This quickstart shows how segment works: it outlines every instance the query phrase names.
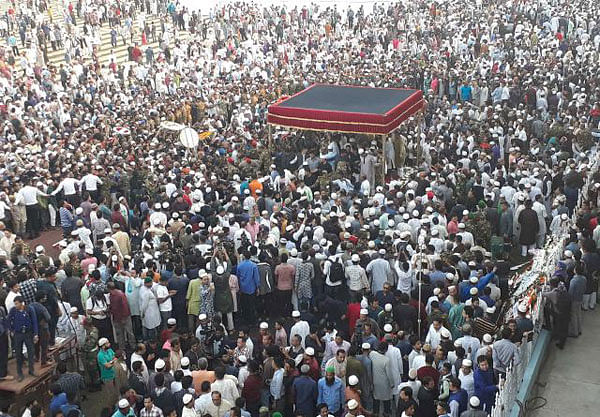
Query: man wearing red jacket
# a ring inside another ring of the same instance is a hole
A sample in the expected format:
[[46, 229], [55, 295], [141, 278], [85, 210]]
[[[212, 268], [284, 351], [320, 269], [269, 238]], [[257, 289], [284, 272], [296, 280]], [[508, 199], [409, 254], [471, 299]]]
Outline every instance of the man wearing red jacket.
[[112, 317], [112, 321], [115, 332], [115, 339], [118, 346], [122, 349], [135, 347], [136, 340], [133, 334], [131, 316], [130, 310], [126, 296], [122, 291], [116, 288], [114, 282], [109, 282], [107, 286], [109, 291], [109, 295], [110, 303], [109, 307]]

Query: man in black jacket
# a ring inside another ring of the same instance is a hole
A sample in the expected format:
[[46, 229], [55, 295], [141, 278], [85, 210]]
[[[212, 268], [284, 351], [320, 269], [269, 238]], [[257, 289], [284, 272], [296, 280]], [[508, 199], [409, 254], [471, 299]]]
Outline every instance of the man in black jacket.
[[175, 408], [175, 399], [173, 395], [169, 389], [165, 385], [165, 379], [164, 374], [159, 373], [154, 376], [155, 387], [154, 391], [150, 393], [152, 399], [154, 404], [159, 408], [163, 410], [171, 409]]
[[35, 297], [35, 302], [31, 303], [30, 305], [35, 311], [38, 323], [39, 341], [35, 346], [35, 353], [36, 361], [41, 360], [41, 365], [44, 366], [48, 363], [48, 355], [47, 355], [50, 336], [49, 325], [50, 327], [51, 317], [47, 309], [44, 305], [47, 301], [47, 297], [46, 294], [38, 292]]
[[416, 415], [418, 417], [436, 417], [436, 407], [435, 402], [438, 397], [437, 389], [435, 386], [435, 382], [432, 377], [426, 376], [422, 380], [422, 385], [417, 395], [417, 399], [419, 404]]
[[141, 395], [139, 396], [145, 397], [146, 395], [147, 389], [142, 372], [143, 368], [143, 365], [141, 361], [136, 361], [131, 364], [132, 371], [129, 376], [128, 383], [131, 388], [135, 390], [136, 394]]

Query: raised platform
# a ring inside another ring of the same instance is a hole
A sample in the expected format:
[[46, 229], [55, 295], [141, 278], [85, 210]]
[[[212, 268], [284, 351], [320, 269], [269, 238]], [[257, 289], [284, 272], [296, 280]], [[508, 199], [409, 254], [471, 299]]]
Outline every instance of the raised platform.
[[26, 359], [23, 366], [24, 380], [19, 383], [16, 379], [17, 374], [16, 363], [16, 358], [10, 359], [8, 363], [8, 374], [16, 378], [11, 381], [0, 381], [0, 400], [3, 404], [10, 403], [9, 414], [14, 415], [21, 415], [22, 410], [27, 403], [35, 399], [44, 406], [49, 400], [49, 396], [48, 392], [57, 363], [62, 358], [67, 358], [75, 356], [76, 348], [76, 340], [73, 336], [63, 340], [51, 349], [49, 349], [48, 356], [54, 360], [46, 366], [42, 367], [38, 361], [34, 365], [35, 377], [28, 375], [28, 363]]
[[15, 379], [11, 381], [0, 381], [0, 391], [7, 393], [12, 393], [17, 395], [21, 395], [31, 388], [37, 386], [42, 381], [51, 376], [55, 368], [55, 363], [53, 362], [44, 367], [41, 366], [39, 362], [35, 362], [34, 369], [37, 376], [33, 377], [28, 374], [28, 367], [26, 358], [23, 367], [23, 371], [25, 378], [22, 382], [17, 382], [17, 372], [16, 359], [14, 358], [8, 361], [8, 374], [15, 377]]
[[390, 133], [409, 117], [423, 109], [425, 102], [421, 90], [390, 88], [376, 88], [356, 86], [314, 84], [310, 87], [290, 97], [281, 100], [268, 107], [267, 121], [271, 124], [301, 129], [384, 135]]

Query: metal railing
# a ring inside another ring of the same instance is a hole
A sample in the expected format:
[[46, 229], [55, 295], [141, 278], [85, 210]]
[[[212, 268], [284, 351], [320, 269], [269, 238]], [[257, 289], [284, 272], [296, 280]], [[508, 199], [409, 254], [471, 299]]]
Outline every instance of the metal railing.
[[496, 395], [495, 405], [491, 413], [491, 417], [504, 417], [510, 414], [519, 390], [526, 369], [529, 363], [537, 337], [537, 332], [534, 332], [532, 341], [528, 341], [526, 336], [519, 350], [521, 361], [518, 365], [511, 364], [507, 369], [506, 378], [501, 378], [500, 383], [500, 389]]

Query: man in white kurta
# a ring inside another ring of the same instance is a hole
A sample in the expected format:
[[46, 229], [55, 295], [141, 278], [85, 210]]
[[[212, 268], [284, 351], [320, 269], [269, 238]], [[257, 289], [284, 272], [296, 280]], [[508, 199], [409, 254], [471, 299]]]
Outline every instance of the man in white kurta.
[[289, 335], [290, 341], [289, 343], [291, 344], [291, 340], [294, 335], [298, 334], [301, 338], [301, 344], [304, 349], [305, 345], [305, 341], [306, 337], [310, 334], [310, 328], [309, 323], [305, 321], [300, 319], [300, 312], [295, 310], [292, 314], [295, 324], [291, 327]]
[[151, 278], [145, 278], [144, 285], [140, 290], [140, 310], [142, 321], [144, 336], [145, 339], [150, 339], [156, 336], [156, 331], [161, 322], [161, 317], [159, 308], [157, 298], [153, 290], [152, 291], [153, 282]]

